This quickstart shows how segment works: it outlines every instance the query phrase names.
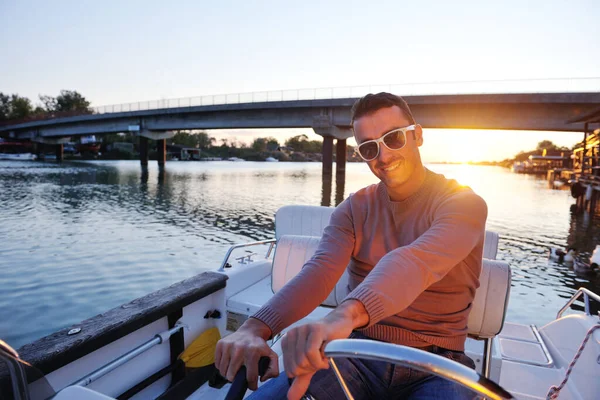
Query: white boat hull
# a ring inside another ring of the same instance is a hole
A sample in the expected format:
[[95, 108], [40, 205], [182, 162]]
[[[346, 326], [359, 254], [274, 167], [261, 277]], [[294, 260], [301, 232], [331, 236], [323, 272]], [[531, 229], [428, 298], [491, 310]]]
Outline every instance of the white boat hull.
[[0, 160], [22, 161], [33, 161], [37, 159], [37, 155], [30, 153], [0, 153]]

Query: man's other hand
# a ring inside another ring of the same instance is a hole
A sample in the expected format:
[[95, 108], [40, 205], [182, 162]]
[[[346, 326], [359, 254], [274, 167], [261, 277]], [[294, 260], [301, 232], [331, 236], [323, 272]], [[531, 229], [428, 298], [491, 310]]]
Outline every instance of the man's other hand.
[[284, 367], [287, 377], [295, 378], [288, 392], [288, 400], [298, 400], [306, 393], [313, 375], [319, 370], [329, 368], [329, 364], [323, 353], [324, 346], [327, 342], [337, 339], [348, 338], [354, 329], [367, 325], [369, 320], [364, 306], [358, 300], [349, 300], [344, 302], [337, 308], [320, 321], [299, 326], [292, 329], [282, 338], [282, 347], [284, 359]]
[[259, 359], [264, 356], [269, 357], [270, 361], [269, 367], [266, 372], [261, 378], [261, 382], [279, 375], [278, 358], [277, 354], [267, 345], [266, 340], [270, 337], [271, 332], [267, 325], [256, 319], [250, 318], [235, 332], [222, 339], [217, 343], [215, 357], [215, 366], [224, 377], [231, 382], [243, 364], [246, 366], [248, 386], [251, 390], [257, 390], [258, 374], [258, 367]]

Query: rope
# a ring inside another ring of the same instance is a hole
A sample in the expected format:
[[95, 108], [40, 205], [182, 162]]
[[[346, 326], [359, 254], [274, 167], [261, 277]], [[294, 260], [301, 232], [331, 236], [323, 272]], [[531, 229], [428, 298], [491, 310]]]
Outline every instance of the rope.
[[590, 328], [587, 333], [584, 339], [569, 366], [563, 380], [559, 386], [552, 386], [549, 390], [546, 399], [551, 400], [557, 399], [560, 392], [565, 386], [570, 375], [577, 361], [581, 355], [588, 341], [596, 329], [600, 329], [600, 321], [598, 324]]

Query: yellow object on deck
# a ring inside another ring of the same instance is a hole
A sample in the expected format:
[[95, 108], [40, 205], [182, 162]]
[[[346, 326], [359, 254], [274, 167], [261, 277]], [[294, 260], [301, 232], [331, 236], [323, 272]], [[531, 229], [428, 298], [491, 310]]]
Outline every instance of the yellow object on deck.
[[219, 330], [216, 326], [205, 331], [188, 346], [188, 348], [178, 357], [184, 362], [186, 367], [191, 368], [197, 368], [206, 366], [214, 363], [214, 360], [216, 345], [221, 338]]

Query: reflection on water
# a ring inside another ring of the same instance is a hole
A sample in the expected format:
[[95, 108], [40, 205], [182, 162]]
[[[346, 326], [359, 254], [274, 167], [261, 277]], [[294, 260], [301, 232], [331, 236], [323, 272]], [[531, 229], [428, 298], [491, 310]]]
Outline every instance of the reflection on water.
[[[15, 347], [199, 272], [219, 265], [230, 244], [273, 237], [275, 211], [286, 203], [333, 206], [340, 203], [348, 194], [377, 181], [365, 164], [347, 164], [346, 180], [339, 176], [322, 177], [320, 163], [238, 163], [218, 162], [198, 163], [170, 162], [162, 171], [153, 163], [144, 172], [136, 161], [120, 162], [66, 163], [61, 165], [30, 162], [0, 162], [0, 336]], [[600, 285], [597, 276], [578, 275], [570, 268], [547, 260], [548, 248], [574, 245], [586, 257], [600, 240], [600, 222], [588, 214], [570, 214], [569, 209], [574, 202], [569, 192], [548, 189], [545, 181], [530, 176], [513, 174], [502, 168], [453, 165], [429, 165], [431, 169], [472, 187], [486, 200], [489, 209], [488, 228], [501, 234], [498, 258], [508, 261], [514, 271], [508, 319], [520, 322], [543, 324], [553, 319], [557, 311], [578, 287], [584, 286], [598, 292]]]

